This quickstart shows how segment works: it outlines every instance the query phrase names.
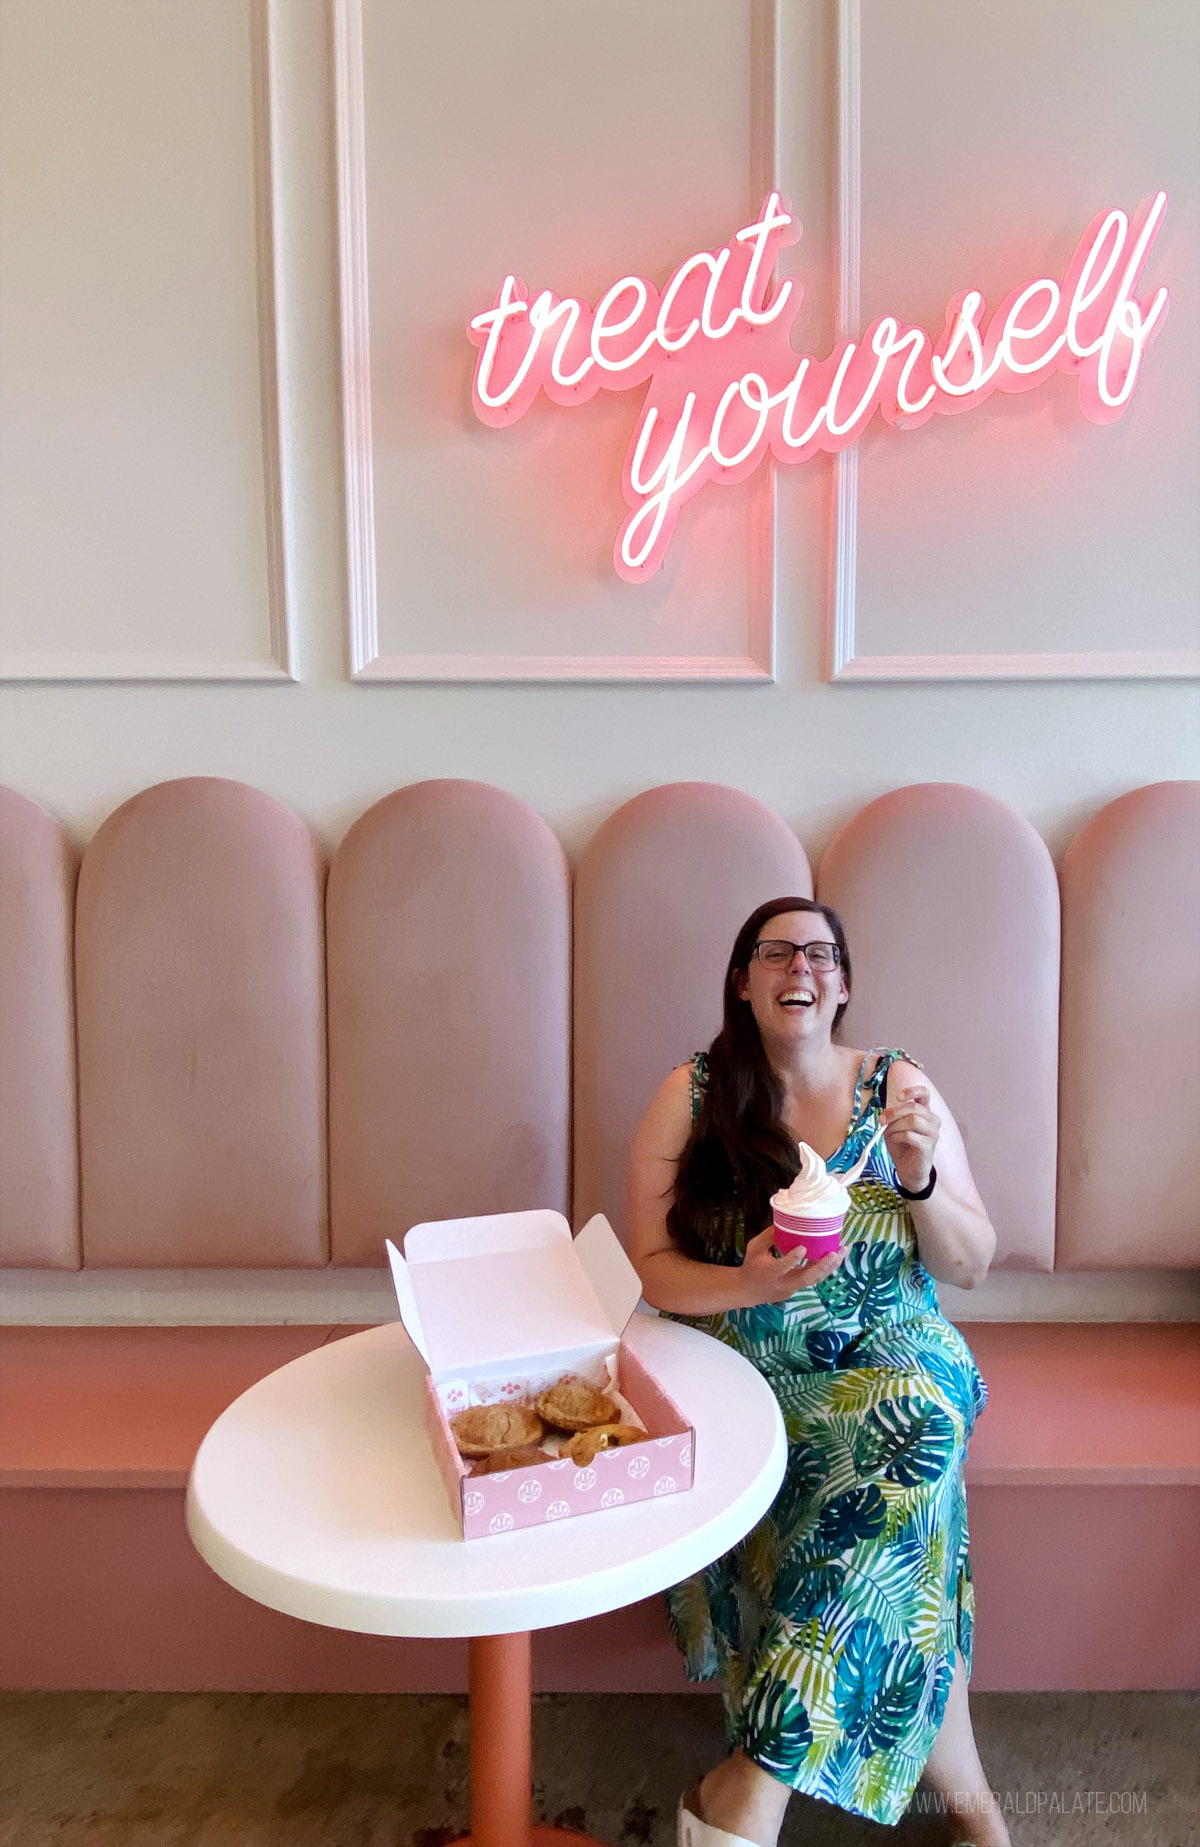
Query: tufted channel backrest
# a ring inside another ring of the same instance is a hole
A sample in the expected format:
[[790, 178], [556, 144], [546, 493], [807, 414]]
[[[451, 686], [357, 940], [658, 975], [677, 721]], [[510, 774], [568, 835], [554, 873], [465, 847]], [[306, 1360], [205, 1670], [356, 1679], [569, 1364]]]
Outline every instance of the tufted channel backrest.
[[77, 985], [82, 1226], [85, 1264], [97, 1266], [305, 1266], [327, 1261], [324, 1002], [321, 908], [324, 868], [315, 841], [296, 815], [261, 793], [236, 782], [198, 777], [162, 784], [133, 797], [103, 823], [84, 855], [77, 896]]
[[924, 784], [889, 793], [862, 809], [832, 840], [820, 864], [817, 893], [843, 917], [854, 961], [856, 983], [841, 1034], [849, 1044], [903, 1046], [926, 1068], [961, 1127], [973, 1173], [997, 1230], [996, 1268], [1050, 1270], [1054, 1262], [1059, 945], [1058, 893], [1050, 854], [1032, 826], [1005, 805], [980, 791], [955, 784]]
[[625, 1168], [632, 1131], [670, 1068], [709, 1044], [720, 1026], [723, 977], [737, 929], [759, 904], [784, 895], [811, 896], [811, 874], [803, 848], [777, 814], [742, 793], [710, 783], [681, 783], [654, 789], [625, 804], [603, 824], [580, 857], [575, 892], [575, 1223], [580, 1226], [597, 1210], [623, 1228], [625, 1215]]
[[1107, 805], [1081, 830], [1066, 854], [1062, 870], [1064, 952], [1063, 973], [1061, 1144], [1058, 1264], [1067, 1269], [1194, 1265], [1199, 1261], [1197, 1151], [1200, 1140], [1200, 784], [1174, 781], [1139, 789]]
[[[371, 1264], [417, 1220], [538, 1206], [566, 1209], [577, 1226], [598, 1209], [623, 1225], [626, 1158], [632, 1130], [664, 1075], [717, 1032], [723, 971], [738, 925], [763, 900], [812, 891], [805, 851], [781, 816], [734, 789], [689, 782], [646, 791], [612, 814], [582, 852], [575, 885], [572, 980], [570, 880], [561, 847], [547, 825], [514, 797], [478, 782], [430, 781], [388, 794], [350, 828], [332, 862], [324, 911], [324, 865], [309, 830], [286, 807], [239, 783], [196, 777], [147, 789], [119, 808], [95, 834], [80, 867], [58, 823], [22, 796], [0, 790], [0, 1267], [282, 1267]], [[955, 1113], [999, 1237], [998, 1263], [1015, 1270], [1200, 1267], [1200, 1216], [1194, 1179], [1200, 1018], [1200, 784], [1142, 788], [1112, 803], [1085, 825], [1063, 861], [1061, 902], [1046, 846], [1027, 823], [995, 798], [955, 784], [916, 785], [872, 801], [834, 836], [819, 867], [818, 891], [846, 920], [856, 976], [843, 1036], [853, 1044], [902, 1044], [925, 1065]], [[1058, 1027], [1059, 913], [1063, 918], [1061, 1070]]]
[[331, 1196], [334, 1262], [379, 1264], [385, 1237], [396, 1239], [421, 1220], [542, 1207], [567, 1209], [569, 1097], [569, 879], [563, 850], [547, 825], [514, 797], [480, 783], [448, 780], [417, 784], [382, 799], [349, 830], [331, 865], [328, 896]]
[[37, 805], [9, 789], [0, 789], [0, 1265], [71, 1269], [79, 1266], [75, 1053], [72, 956], [73, 910], [77, 857], [58, 822]]

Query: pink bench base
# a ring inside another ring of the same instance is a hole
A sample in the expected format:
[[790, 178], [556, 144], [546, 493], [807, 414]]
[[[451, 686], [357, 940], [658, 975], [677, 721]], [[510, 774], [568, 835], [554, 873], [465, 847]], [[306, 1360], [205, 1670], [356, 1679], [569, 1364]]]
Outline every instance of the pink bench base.
[[[189, 1544], [183, 1522], [183, 1488], [196, 1444], [219, 1410], [256, 1378], [344, 1329], [6, 1329], [0, 1340], [0, 1683], [3, 1687], [186, 1690], [464, 1691], [466, 1644], [355, 1636], [285, 1618], [244, 1599], [207, 1570]], [[975, 1435], [969, 1467], [972, 1550], [979, 1605], [974, 1684], [978, 1690], [1124, 1690], [1200, 1686], [1200, 1605], [1191, 1593], [1200, 1571], [1200, 1344], [1194, 1327], [975, 1325], [966, 1331], [990, 1385], [991, 1401]], [[534, 1636], [534, 1685], [541, 1690], [675, 1692], [686, 1688], [659, 1598], [622, 1612]]]

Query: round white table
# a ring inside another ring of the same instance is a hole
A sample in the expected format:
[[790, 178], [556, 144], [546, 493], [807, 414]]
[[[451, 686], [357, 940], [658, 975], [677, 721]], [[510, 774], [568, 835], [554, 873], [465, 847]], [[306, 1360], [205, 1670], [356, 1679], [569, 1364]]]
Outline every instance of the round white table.
[[465, 1542], [437, 1469], [424, 1422], [424, 1364], [399, 1322], [335, 1340], [264, 1377], [227, 1408], [205, 1436], [192, 1469], [187, 1498], [187, 1527], [199, 1553], [217, 1574], [255, 1601], [304, 1620], [353, 1631], [420, 1637], [470, 1637], [471, 1847], [523, 1847], [582, 1839], [530, 1825], [530, 1631], [610, 1611], [665, 1588], [711, 1562], [738, 1541], [768, 1509], [783, 1479], [787, 1444], [776, 1400], [760, 1374], [721, 1342], [665, 1319], [635, 1314], [625, 1338], [660, 1378], [696, 1430], [695, 1477], [692, 1490], [535, 1528]]

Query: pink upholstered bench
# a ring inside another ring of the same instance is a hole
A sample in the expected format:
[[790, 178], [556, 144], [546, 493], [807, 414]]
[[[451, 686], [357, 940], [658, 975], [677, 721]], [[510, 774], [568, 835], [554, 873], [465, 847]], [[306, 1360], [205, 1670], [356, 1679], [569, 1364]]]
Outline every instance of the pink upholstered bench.
[[[385, 796], [348, 828], [329, 865], [301, 817], [245, 784], [193, 777], [141, 791], [107, 818], [79, 858], [56, 819], [10, 790], [0, 800], [0, 1267], [58, 1277], [65, 1322], [96, 1313], [96, 1272], [220, 1274], [231, 1323], [244, 1320], [252, 1272], [352, 1274], [418, 1221], [540, 1205], [619, 1219], [630, 1134], [663, 1073], [713, 1037], [724, 961], [738, 924], [763, 898], [815, 888], [805, 848], [783, 818], [738, 790], [691, 782], [642, 792], [603, 821], [571, 870], [547, 823], [505, 791], [457, 780], [416, 784]], [[1066, 1288], [1064, 1314], [1082, 1312], [1069, 1275], [1138, 1273], [1158, 1314], [1173, 1312], [1171, 1276], [1200, 1272], [1186, 1072], [1200, 1031], [1196, 961], [1200, 784], [1166, 783], [1121, 795], [1084, 824], [1057, 873], [1045, 843], [1025, 818], [979, 789], [929, 783], [883, 794], [845, 822], [823, 853], [815, 889], [844, 915], [856, 960], [848, 1042], [909, 1046], [951, 1100], [999, 1238], [995, 1269]], [[18, 1328], [0, 1337], [8, 1415], [0, 1418], [0, 1510], [5, 1526], [0, 1675], [18, 1686], [461, 1687], [463, 1650], [322, 1632], [245, 1603], [202, 1568], [183, 1532], [182, 1484], [202, 1429], [246, 1383], [331, 1333], [328, 1328]], [[1194, 1326], [1084, 1323], [969, 1326], [993, 1394], [969, 1464], [979, 1610], [977, 1684], [983, 1687], [1168, 1687], [1200, 1684], [1194, 1585], [1200, 1560], [1199, 1393]], [[658, 1600], [577, 1630], [545, 1631], [534, 1662], [543, 1687], [664, 1690], [684, 1685]]]
[[986, 1689], [1188, 1688], [1200, 1685], [1200, 1602], [1194, 1592], [1200, 1573], [1200, 1329], [1192, 1324], [976, 1324], [963, 1328], [989, 1387], [989, 1402], [972, 1440], [968, 1471], [973, 1567], [978, 1593], [977, 1684]]
[[[348, 1636], [276, 1615], [238, 1596], [203, 1567], [183, 1532], [183, 1490], [195, 1448], [212, 1418], [255, 1378], [346, 1329], [302, 1328], [8, 1329], [0, 1337], [0, 1540], [5, 1563], [0, 1600], [0, 1684], [30, 1687], [253, 1688], [292, 1690], [458, 1690], [465, 1685], [465, 1652], [456, 1644]], [[969, 1468], [973, 1552], [979, 1599], [975, 1685], [983, 1689], [1188, 1687], [1200, 1679], [1200, 1608], [1191, 1592], [1200, 1568], [1200, 1336], [1191, 1325], [977, 1324], [965, 1329], [991, 1390], [973, 1442]], [[658, 1599], [624, 1613], [541, 1637], [537, 1679], [544, 1688], [667, 1691], [684, 1687]]]

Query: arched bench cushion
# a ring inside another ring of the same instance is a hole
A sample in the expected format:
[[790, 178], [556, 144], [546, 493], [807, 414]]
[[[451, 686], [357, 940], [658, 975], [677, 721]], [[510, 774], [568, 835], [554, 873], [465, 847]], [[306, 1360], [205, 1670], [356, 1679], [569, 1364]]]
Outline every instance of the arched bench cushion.
[[79, 1266], [75, 1058], [72, 941], [77, 856], [58, 822], [35, 803], [7, 788], [0, 788], [0, 1265], [71, 1269]]
[[349, 830], [331, 865], [327, 907], [330, 1055], [331, 1219], [334, 1262], [364, 1265], [384, 1262], [384, 1238], [398, 1240], [417, 1221], [567, 1204], [569, 1084], [569, 876], [561, 846], [547, 825], [515, 797], [479, 783], [446, 779], [413, 785], [379, 801]]
[[190, 778], [154, 786], [126, 802], [100, 828], [83, 857], [76, 912], [83, 1249], [87, 1266], [305, 1266], [326, 1262], [324, 1007], [321, 930], [322, 860], [310, 832], [292, 812], [258, 791], [231, 780]]
[[1200, 1200], [1196, 1156], [1200, 1090], [1200, 782], [1171, 782], [1143, 787], [1108, 804], [1080, 831], [1066, 853], [1062, 869], [1063, 922], [1062, 1109], [1057, 1264], [1064, 1269], [1200, 1266]]
[[680, 783], [650, 790], [617, 809], [590, 841], [577, 866], [575, 907], [575, 1222], [582, 1225], [597, 1210], [624, 1226], [626, 1168], [631, 1137], [656, 1088], [672, 1067], [709, 1044], [720, 1026], [723, 976], [736, 931], [756, 905], [781, 895], [811, 895], [811, 874], [803, 848], [779, 815], [745, 794], [713, 783]]
[[1054, 1265], [1059, 907], [1053, 865], [1044, 843], [1029, 823], [995, 798], [960, 784], [914, 785], [883, 796], [856, 814], [832, 839], [819, 868], [818, 893], [844, 917], [854, 965], [854, 991], [842, 1033], [851, 1044], [903, 1046], [925, 1065], [962, 1127], [972, 1168], [997, 1233], [996, 1268], [1048, 1270]]

